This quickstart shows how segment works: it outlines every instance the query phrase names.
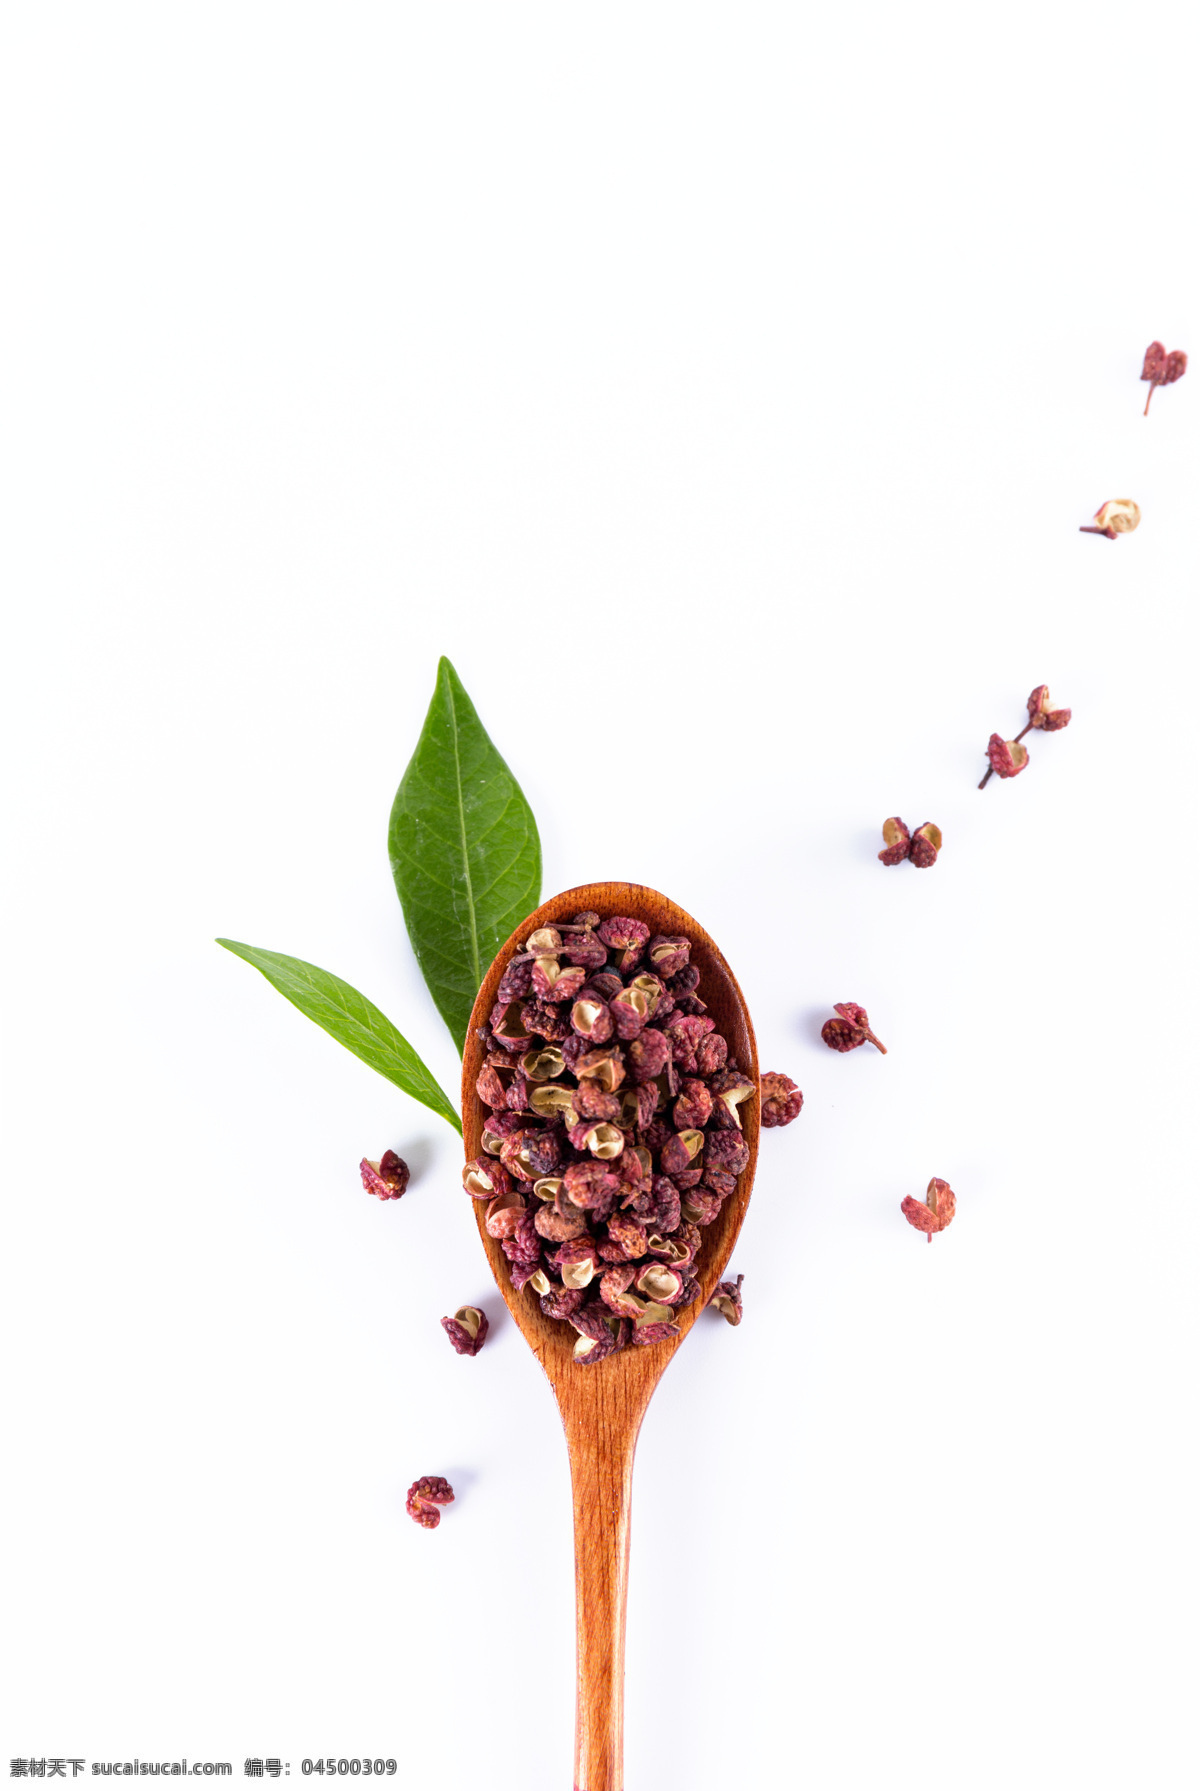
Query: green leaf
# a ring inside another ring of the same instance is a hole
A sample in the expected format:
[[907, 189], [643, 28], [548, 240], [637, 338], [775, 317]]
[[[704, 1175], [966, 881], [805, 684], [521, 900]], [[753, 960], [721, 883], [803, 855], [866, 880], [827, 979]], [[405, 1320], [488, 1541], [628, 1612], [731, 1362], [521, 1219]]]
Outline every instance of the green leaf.
[[431, 994], [461, 1053], [475, 996], [497, 950], [520, 921], [540, 903], [541, 851], [535, 820], [520, 787], [490, 739], [449, 660], [443, 657], [422, 734], [397, 792], [390, 819], [389, 855], [412, 946]]
[[216, 942], [258, 969], [293, 1005], [373, 1069], [461, 1131], [460, 1119], [437, 1082], [413, 1048], [379, 1009], [344, 980], [303, 960], [222, 938]]

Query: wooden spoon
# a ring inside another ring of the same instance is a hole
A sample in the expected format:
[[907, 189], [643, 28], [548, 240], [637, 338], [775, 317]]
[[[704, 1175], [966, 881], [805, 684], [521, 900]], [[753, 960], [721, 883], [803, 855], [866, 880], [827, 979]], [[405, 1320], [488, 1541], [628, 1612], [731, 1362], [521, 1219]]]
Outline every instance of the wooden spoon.
[[[708, 1301], [728, 1262], [748, 1205], [757, 1158], [759, 1102], [741, 1108], [749, 1161], [716, 1220], [705, 1229], [695, 1271], [702, 1289], [696, 1301], [679, 1315], [679, 1336], [645, 1348], [627, 1348], [588, 1369], [571, 1360], [576, 1336], [570, 1325], [546, 1318], [532, 1289], [514, 1292], [502, 1248], [486, 1233], [484, 1202], [473, 1202], [481, 1238], [503, 1298], [552, 1385], [564, 1425], [571, 1466], [576, 1567], [577, 1677], [575, 1791], [623, 1791], [623, 1676], [632, 1469], [637, 1438], [645, 1410], [663, 1372]], [[484, 1107], [475, 1090], [485, 1054], [476, 1031], [490, 1016], [502, 970], [534, 928], [566, 921], [585, 911], [636, 918], [648, 924], [651, 934], [686, 935], [701, 978], [697, 992], [740, 1066], [757, 1085], [759, 1072], [754, 1032], [741, 990], [718, 947], [692, 917], [658, 892], [632, 883], [610, 882], [582, 886], [552, 898], [521, 924], [493, 961], [474, 1004], [464, 1052], [462, 1094], [463, 1132], [467, 1159], [480, 1155]]]

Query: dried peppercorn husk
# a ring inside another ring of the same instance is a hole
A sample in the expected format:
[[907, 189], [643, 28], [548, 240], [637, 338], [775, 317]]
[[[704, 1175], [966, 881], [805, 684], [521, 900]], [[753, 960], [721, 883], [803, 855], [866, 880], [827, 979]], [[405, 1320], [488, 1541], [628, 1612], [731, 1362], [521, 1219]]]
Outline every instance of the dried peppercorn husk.
[[731, 1325], [736, 1326], [741, 1323], [743, 1314], [743, 1300], [741, 1290], [744, 1276], [740, 1274], [734, 1279], [719, 1283], [708, 1304], [719, 1311]]
[[826, 1021], [821, 1030], [822, 1039], [829, 1048], [844, 1053], [857, 1048], [869, 1040], [884, 1055], [887, 1049], [876, 1036], [870, 1028], [866, 1010], [858, 1002], [834, 1003], [837, 1018]]
[[887, 819], [883, 824], [884, 849], [878, 853], [878, 858], [886, 865], [894, 865], [905, 861], [908, 856], [911, 836], [908, 829], [900, 817], [894, 816]]
[[994, 774], [1002, 778], [1013, 778], [1027, 767], [1029, 760], [1028, 750], [1020, 743], [1034, 729], [1049, 733], [1060, 731], [1070, 723], [1072, 711], [1068, 708], [1052, 706], [1048, 686], [1043, 684], [1034, 688], [1027, 700], [1028, 721], [1014, 739], [1006, 741], [997, 734], [991, 735], [987, 749], [989, 768], [977, 786], [982, 791]]
[[457, 1354], [475, 1357], [485, 1343], [489, 1329], [488, 1319], [482, 1309], [471, 1306], [464, 1306], [457, 1309], [452, 1317], [443, 1317], [440, 1322]]
[[986, 751], [991, 771], [1003, 779], [1014, 777], [1026, 768], [1029, 761], [1028, 751], [1019, 740], [1006, 741], [994, 732], [990, 737]]
[[955, 1217], [956, 1197], [945, 1180], [934, 1177], [928, 1185], [925, 1201], [921, 1202], [910, 1196], [901, 1201], [901, 1210], [909, 1223], [926, 1234], [927, 1240], [931, 1242], [933, 1234], [944, 1230]]
[[884, 822], [882, 830], [885, 846], [877, 855], [880, 861], [889, 867], [908, 860], [918, 868], [927, 868], [935, 862], [943, 844], [940, 829], [933, 822], [927, 822], [911, 833], [900, 817], [894, 815]]
[[[477, 1092], [491, 1111], [485, 1126], [485, 1153], [464, 1171], [464, 1186], [487, 1204], [486, 1223], [508, 1258], [513, 1286], [533, 1285], [545, 1316], [574, 1326], [576, 1362], [592, 1367], [624, 1347], [649, 1347], [679, 1334], [678, 1315], [700, 1296], [694, 1265], [704, 1226], [714, 1222], [750, 1159], [742, 1119], [761, 1089], [733, 1060], [707, 1009], [688, 938], [655, 934], [632, 917], [585, 915], [569, 925], [536, 929], [500, 976], [502, 992], [481, 1035], [488, 1054]], [[779, 1111], [803, 1097], [788, 1083]]]
[[680, 1334], [680, 1326], [672, 1320], [634, 1324], [630, 1341], [636, 1347], [647, 1347]]
[[738, 1070], [724, 1070], [711, 1077], [710, 1087], [714, 1098], [713, 1117], [718, 1127], [742, 1129], [742, 1122], [739, 1109], [742, 1104], [752, 1098], [756, 1092], [755, 1084]]
[[1174, 383], [1187, 371], [1187, 356], [1185, 352], [1176, 350], [1168, 354], [1161, 342], [1153, 341], [1145, 352], [1141, 380], [1149, 382], [1149, 389], [1143, 414], [1147, 416], [1154, 389], [1158, 386]]
[[1119, 534], [1132, 532], [1139, 526], [1141, 515], [1139, 505], [1132, 499], [1123, 498], [1108, 501], [1096, 512], [1092, 525], [1082, 525], [1079, 532], [1094, 533], [1115, 540]]
[[[647, 955], [650, 966], [657, 975], [665, 979], [676, 976], [689, 966], [690, 952], [690, 941], [684, 936], [660, 936], [650, 939], [647, 951]], [[672, 991], [680, 994], [691, 993], [696, 985], [691, 988]]]
[[382, 1200], [400, 1199], [408, 1186], [410, 1173], [408, 1165], [391, 1149], [385, 1151], [379, 1161], [363, 1159], [360, 1164], [360, 1173], [364, 1189], [370, 1194]]
[[799, 1114], [803, 1105], [803, 1094], [796, 1084], [787, 1076], [777, 1072], [766, 1072], [760, 1078], [761, 1105], [760, 1110], [761, 1122], [764, 1127], [780, 1127], [791, 1123]]
[[[512, 1186], [512, 1178], [503, 1163], [490, 1156], [468, 1160], [463, 1169], [462, 1178], [464, 1191], [476, 1198], [491, 1201], [498, 1195], [508, 1192]], [[509, 1143], [507, 1138], [502, 1141], [505, 1146]]]
[[912, 837], [909, 850], [909, 861], [917, 868], [928, 868], [935, 862], [942, 848], [943, 841], [941, 830], [934, 823], [926, 822], [915, 831]]
[[1027, 709], [1032, 727], [1047, 732], [1058, 731], [1069, 724], [1072, 712], [1070, 708], [1055, 708], [1051, 702], [1048, 686], [1043, 684], [1034, 689], [1027, 700]]
[[432, 1530], [438, 1526], [441, 1516], [440, 1507], [452, 1502], [455, 1495], [449, 1482], [443, 1476], [423, 1476], [413, 1483], [408, 1490], [406, 1501], [406, 1509], [409, 1516], [422, 1527]]

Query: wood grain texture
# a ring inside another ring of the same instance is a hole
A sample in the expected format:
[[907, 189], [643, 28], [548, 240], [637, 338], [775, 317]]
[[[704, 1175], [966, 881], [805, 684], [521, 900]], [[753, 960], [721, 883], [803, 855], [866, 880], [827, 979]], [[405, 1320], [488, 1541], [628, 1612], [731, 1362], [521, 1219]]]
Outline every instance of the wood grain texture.
[[[623, 1791], [623, 1675], [632, 1473], [637, 1437], [651, 1394], [724, 1272], [747, 1210], [757, 1161], [760, 1104], [741, 1109], [750, 1161], [715, 1222], [705, 1229], [695, 1271], [702, 1287], [698, 1299], [679, 1316], [680, 1336], [643, 1349], [628, 1348], [587, 1369], [572, 1362], [573, 1329], [545, 1317], [531, 1288], [513, 1291], [501, 1246], [485, 1232], [483, 1202], [472, 1202], [480, 1236], [501, 1295], [551, 1383], [563, 1421], [571, 1464], [576, 1564], [577, 1678], [575, 1791]], [[641, 919], [655, 933], [687, 935], [701, 978], [697, 992], [741, 1067], [757, 1082], [759, 1070], [754, 1032], [741, 990], [716, 944], [691, 916], [661, 894], [637, 884], [609, 882], [578, 887], [552, 898], [521, 923], [491, 965], [475, 1003], [463, 1056], [462, 1115], [466, 1158], [480, 1155], [484, 1114], [475, 1086], [485, 1053], [475, 1033], [490, 1015], [500, 974], [534, 928], [566, 921], [582, 910]]]

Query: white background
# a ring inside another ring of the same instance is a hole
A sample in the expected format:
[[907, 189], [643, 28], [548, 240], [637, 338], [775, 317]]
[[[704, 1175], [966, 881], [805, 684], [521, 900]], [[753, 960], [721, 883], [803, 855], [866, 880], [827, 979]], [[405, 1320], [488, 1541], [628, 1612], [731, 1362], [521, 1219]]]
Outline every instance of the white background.
[[[1200, 365], [1142, 416], [1141, 355], [1151, 336], [1199, 354], [1192, 9], [1093, 5], [73, 5], [14, 0], [3, 25], [3, 361], [8, 1062], [3, 1755], [217, 1759], [394, 1754], [400, 1783], [558, 1791], [570, 1783], [574, 1647], [568, 1471], [552, 1398], [484, 1271], [449, 1129], [352, 1060], [211, 940], [220, 933], [313, 959], [373, 996], [456, 1091], [456, 1054], [415, 969], [386, 865], [385, 821], [447, 652], [539, 817], [546, 890], [627, 876], [671, 893], [717, 937], [749, 995], [764, 1061], [803, 1085], [802, 1119], [765, 1140], [743, 1243], [744, 1326], [704, 1317], [654, 1399], [638, 1455], [628, 1653], [627, 1788], [779, 1785], [838, 1791], [1177, 1786], [1194, 1783], [1196, 1221], [1196, 549]], [[1076, 715], [1016, 781], [975, 791], [989, 732], [1014, 733], [1040, 680]], [[877, 865], [880, 822], [939, 822], [947, 845], [933, 872]], [[890, 1054], [826, 1052], [818, 1025], [845, 998], [865, 1002]], [[928, 1247], [897, 1210], [938, 1173], [959, 1193], [954, 1227]], [[447, 1474], [459, 1496], [435, 1535], [407, 1521], [403, 1494], [420, 1473]], [[402, 1203], [369, 1201], [355, 1165], [393, 1145], [415, 1168]], [[477, 1361], [452, 1355], [439, 1316], [482, 1299], [495, 1333]], [[1142, 504], [1141, 532], [1112, 544], [1076, 530], [1110, 496]]]

